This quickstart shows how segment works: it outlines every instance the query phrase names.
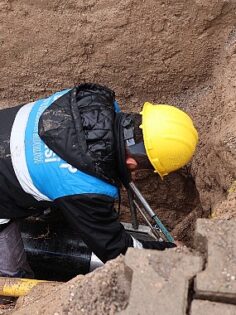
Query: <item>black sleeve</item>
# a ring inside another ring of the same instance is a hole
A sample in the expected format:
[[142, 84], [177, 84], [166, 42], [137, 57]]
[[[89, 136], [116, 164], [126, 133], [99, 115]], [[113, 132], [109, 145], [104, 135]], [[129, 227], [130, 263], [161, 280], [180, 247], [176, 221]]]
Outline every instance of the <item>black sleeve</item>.
[[133, 246], [133, 242], [131, 237], [124, 229], [123, 225], [120, 224], [118, 220], [118, 215], [114, 208], [114, 199], [104, 195], [84, 194], [82, 195], [68, 196], [55, 200], [56, 205], [62, 210], [65, 216], [76, 229], [79, 232], [80, 236], [89, 248], [104, 262], [105, 262], [116, 257], [120, 254], [125, 254], [127, 248]]

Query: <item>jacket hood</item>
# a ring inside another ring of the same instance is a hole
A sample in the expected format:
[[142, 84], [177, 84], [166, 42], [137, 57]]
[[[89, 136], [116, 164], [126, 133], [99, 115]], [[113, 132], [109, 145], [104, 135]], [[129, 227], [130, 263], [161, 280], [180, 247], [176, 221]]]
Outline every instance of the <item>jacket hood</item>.
[[65, 161], [81, 171], [100, 178], [114, 184], [118, 175], [117, 170], [115, 139], [114, 133], [115, 111], [114, 105], [115, 99], [115, 93], [106, 87], [95, 84], [86, 83], [73, 88], [50, 105], [42, 114], [39, 121], [39, 135], [46, 145]]

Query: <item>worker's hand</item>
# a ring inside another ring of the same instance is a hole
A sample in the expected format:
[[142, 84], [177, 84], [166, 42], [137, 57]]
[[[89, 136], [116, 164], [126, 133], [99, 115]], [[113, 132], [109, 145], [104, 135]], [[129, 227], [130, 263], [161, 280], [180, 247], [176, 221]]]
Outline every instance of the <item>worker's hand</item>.
[[172, 248], [176, 247], [176, 244], [170, 242], [160, 241], [140, 241], [145, 249], [149, 249], [164, 250], [167, 248]]

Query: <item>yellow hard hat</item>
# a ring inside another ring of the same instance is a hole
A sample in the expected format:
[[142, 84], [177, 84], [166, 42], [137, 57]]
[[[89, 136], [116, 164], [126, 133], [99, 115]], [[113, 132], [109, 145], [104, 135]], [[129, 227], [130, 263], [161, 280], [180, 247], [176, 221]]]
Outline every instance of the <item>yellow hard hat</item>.
[[154, 105], [148, 102], [144, 104], [141, 114], [142, 116], [142, 125], [139, 127], [142, 128], [145, 149], [148, 157], [155, 170], [162, 178], [169, 173], [182, 167], [190, 161], [195, 151], [198, 140], [198, 134], [190, 117], [183, 111], [171, 105], [162, 104]]

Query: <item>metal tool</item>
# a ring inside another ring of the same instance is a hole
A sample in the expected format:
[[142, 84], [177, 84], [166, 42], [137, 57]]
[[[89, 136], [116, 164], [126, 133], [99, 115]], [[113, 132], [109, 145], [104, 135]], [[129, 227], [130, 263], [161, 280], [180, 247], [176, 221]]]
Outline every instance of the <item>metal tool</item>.
[[166, 228], [157, 216], [148, 203], [132, 180], [129, 184], [129, 189], [130, 187], [128, 194], [130, 204], [132, 223], [134, 229], [138, 229], [138, 223], [137, 210], [138, 210], [145, 220], [151, 229], [152, 232], [155, 238], [155, 239], [159, 241], [164, 239], [165, 240], [174, 243], [174, 239]]

